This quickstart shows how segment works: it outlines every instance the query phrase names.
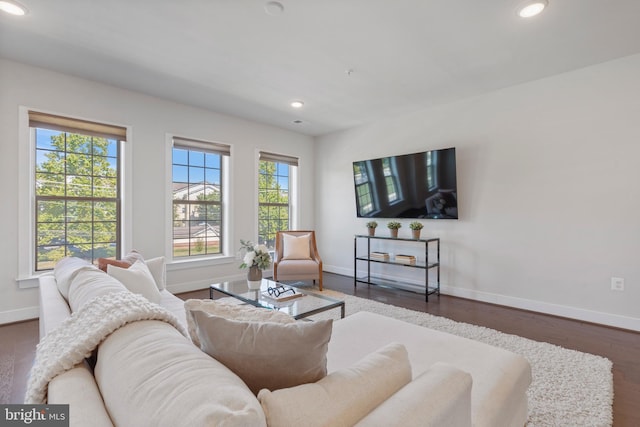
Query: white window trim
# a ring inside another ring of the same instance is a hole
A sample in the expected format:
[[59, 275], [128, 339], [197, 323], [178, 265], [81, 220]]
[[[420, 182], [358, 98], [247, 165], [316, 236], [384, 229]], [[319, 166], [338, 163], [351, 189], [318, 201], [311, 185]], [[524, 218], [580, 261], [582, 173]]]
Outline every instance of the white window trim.
[[[223, 230], [223, 253], [218, 255], [209, 255], [173, 259], [173, 188], [172, 151], [174, 138], [185, 138], [184, 135], [171, 134], [167, 133], [165, 137], [165, 170], [166, 182], [165, 193], [166, 229], [165, 255], [167, 270], [171, 271], [203, 267], [208, 267], [212, 265], [227, 264], [237, 262], [232, 248], [233, 236], [233, 227], [231, 227], [230, 215], [233, 195], [232, 165], [234, 148], [232, 144], [225, 144], [230, 146], [230, 155], [222, 158], [223, 174], [222, 179], [227, 184], [222, 198]], [[194, 139], [206, 141], [206, 139], [196, 138]]]
[[62, 116], [75, 119], [116, 125], [127, 128], [127, 142], [122, 144], [120, 169], [122, 195], [121, 204], [121, 249], [126, 252], [131, 249], [132, 235], [132, 185], [130, 177], [132, 176], [132, 165], [130, 161], [132, 152], [132, 127], [111, 123], [100, 120], [51, 111], [47, 111], [19, 105], [18, 120], [18, 156], [19, 160], [18, 175], [18, 261], [16, 282], [19, 288], [31, 288], [38, 287], [38, 279], [42, 275], [49, 272], [35, 272], [35, 249], [34, 245], [35, 239], [35, 139], [29, 126], [29, 111], [35, 111], [47, 114]]

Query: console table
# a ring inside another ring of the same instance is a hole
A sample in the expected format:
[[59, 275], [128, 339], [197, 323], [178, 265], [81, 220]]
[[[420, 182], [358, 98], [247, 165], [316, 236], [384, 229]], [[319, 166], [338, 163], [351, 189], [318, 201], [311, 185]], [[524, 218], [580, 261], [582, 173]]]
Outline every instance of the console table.
[[[408, 290], [397, 286], [403, 282], [385, 279], [371, 275], [371, 263], [377, 263], [391, 265], [401, 268], [423, 269], [425, 276], [424, 281], [425, 301], [428, 301], [429, 295], [433, 294], [440, 295], [440, 238], [422, 239], [398, 238], [381, 236], [355, 235], [354, 240], [354, 289], [358, 283], [365, 283], [369, 285], [375, 285], [393, 287], [399, 289]], [[387, 241], [391, 244], [399, 242], [410, 242], [414, 244], [424, 246], [424, 261], [420, 260], [410, 264], [406, 259], [403, 261], [396, 257], [372, 257], [371, 246], [371, 240], [383, 240]], [[358, 278], [358, 262], [366, 262], [367, 273], [366, 277]], [[432, 285], [429, 284], [429, 271], [434, 268], [436, 272], [436, 283]], [[362, 253], [364, 248], [359, 248], [359, 242], [362, 243], [366, 239], [366, 252]], [[430, 259], [430, 252], [432, 256]]]

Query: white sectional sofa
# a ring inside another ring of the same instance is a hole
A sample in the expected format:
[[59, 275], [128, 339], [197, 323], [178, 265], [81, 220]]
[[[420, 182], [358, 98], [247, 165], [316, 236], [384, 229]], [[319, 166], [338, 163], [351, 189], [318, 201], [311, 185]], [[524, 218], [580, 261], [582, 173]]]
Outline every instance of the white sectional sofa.
[[[283, 418], [277, 418], [271, 412], [265, 415], [266, 399], [261, 402], [229, 369], [202, 351], [170, 324], [155, 320], [143, 320], [127, 324], [109, 335], [99, 346], [95, 355], [95, 365], [85, 362], [55, 377], [48, 385], [47, 402], [70, 404], [71, 426], [163, 426], [226, 426], [295, 425], [294, 420], [306, 420], [305, 425], [313, 425], [334, 410], [351, 411], [343, 416], [332, 414], [331, 425], [466, 426], [524, 426], [527, 418], [527, 389], [531, 381], [530, 365], [523, 357], [495, 347], [367, 312], [361, 312], [334, 322], [326, 358], [328, 376], [319, 381], [323, 392], [336, 389], [335, 400], [331, 393], [325, 395], [325, 404], [304, 401], [305, 389], [292, 388], [272, 393], [291, 401]], [[94, 271], [92, 286], [76, 292], [80, 301], [70, 304], [60, 291], [55, 274], [43, 275], [40, 280], [40, 339], [50, 333], [72, 314], [72, 309], [95, 296], [117, 291], [112, 278], [104, 273], [105, 288]], [[369, 372], [371, 355], [394, 342], [405, 348], [410, 366], [408, 382], [381, 398], [385, 385], [375, 381], [395, 382], [383, 380], [390, 373], [372, 374], [351, 388], [339, 385], [346, 377]], [[186, 327], [187, 323], [183, 301], [171, 294], [159, 284], [159, 304], [175, 314]], [[380, 387], [379, 394], [365, 387]]]

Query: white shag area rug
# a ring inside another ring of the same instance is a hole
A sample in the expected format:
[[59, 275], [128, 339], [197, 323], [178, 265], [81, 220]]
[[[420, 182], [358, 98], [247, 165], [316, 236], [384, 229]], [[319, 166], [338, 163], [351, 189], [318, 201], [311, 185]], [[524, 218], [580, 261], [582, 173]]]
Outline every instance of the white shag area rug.
[[[590, 426], [599, 427], [612, 426], [613, 381], [611, 360], [603, 357], [567, 349], [547, 343], [539, 342], [479, 326], [458, 322], [442, 317], [432, 315], [353, 296], [330, 290], [324, 290], [321, 294], [337, 299], [345, 300], [346, 316], [361, 311], [367, 311], [391, 317], [415, 324], [475, 340], [506, 349], [523, 356], [528, 360], [532, 368], [533, 381], [528, 391], [529, 413], [527, 426]], [[339, 319], [341, 313], [337, 308], [311, 317], [315, 319], [328, 318]]]

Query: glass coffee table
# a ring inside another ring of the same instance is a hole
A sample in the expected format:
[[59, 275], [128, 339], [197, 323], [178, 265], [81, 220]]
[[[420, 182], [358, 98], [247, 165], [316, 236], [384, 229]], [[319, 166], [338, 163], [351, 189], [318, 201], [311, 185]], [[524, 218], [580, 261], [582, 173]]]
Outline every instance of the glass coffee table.
[[[216, 292], [229, 296], [254, 306], [269, 309], [275, 309], [289, 314], [297, 320], [338, 307], [341, 309], [341, 318], [345, 318], [345, 305], [344, 301], [305, 291], [289, 284], [283, 284], [263, 278], [260, 290], [249, 290], [247, 280], [232, 281], [210, 284], [210, 297], [212, 300]], [[296, 293], [302, 294], [302, 296], [297, 298], [284, 301], [277, 301], [262, 294], [270, 288], [278, 285], [283, 285], [287, 287], [293, 287]]]

